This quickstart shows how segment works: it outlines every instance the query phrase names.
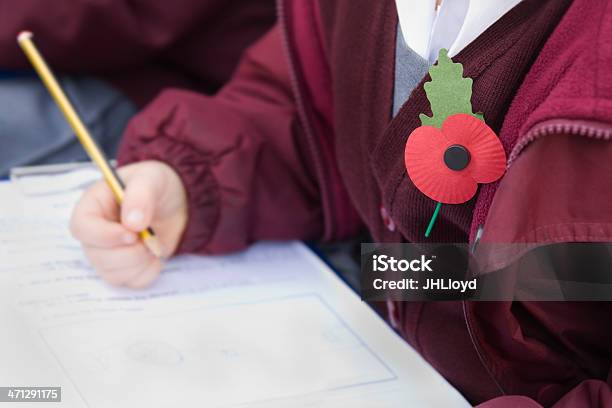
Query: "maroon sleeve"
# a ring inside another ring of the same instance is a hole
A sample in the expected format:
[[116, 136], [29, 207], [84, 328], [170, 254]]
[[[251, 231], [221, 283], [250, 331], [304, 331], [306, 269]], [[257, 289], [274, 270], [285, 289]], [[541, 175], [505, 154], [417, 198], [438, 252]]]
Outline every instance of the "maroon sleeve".
[[253, 241], [263, 239], [308, 239], [320, 236], [322, 229], [322, 218], [316, 182], [306, 169], [300, 145], [303, 141], [290, 90], [287, 65], [282, 49], [279, 30], [277, 26], [247, 51], [233, 79], [218, 95], [210, 97], [186, 91], [170, 90], [165, 92], [130, 123], [118, 156], [121, 163], [152, 159], [164, 161], [177, 170], [187, 188], [189, 204], [189, 222], [178, 252], [217, 253], [241, 249]]
[[[30, 30], [34, 32], [36, 41], [51, 65], [58, 70], [98, 72], [106, 70], [123, 69], [128, 65], [155, 61], [160, 51], [173, 47], [179, 55], [182, 48], [188, 48], [195, 39], [203, 46], [210, 47], [205, 36], [221, 36], [218, 26], [222, 24], [239, 24], [235, 16], [251, 13], [253, 19], [260, 18], [261, 13], [255, 12], [265, 6], [262, 1], [244, 2], [237, 7], [236, 3], [223, 0], [63, 0], [46, 1], [28, 0], [0, 0], [0, 67], [14, 69], [29, 67], [17, 44], [16, 37], [21, 30]], [[193, 38], [193, 32], [202, 32], [203, 36]], [[239, 26], [232, 29], [239, 32], [243, 27]]]
[[[612, 407], [612, 390], [609, 385], [602, 381], [594, 380], [587, 380], [580, 384], [550, 408], [608, 408]], [[504, 396], [486, 402], [477, 406], [477, 408], [542, 408], [541, 405], [528, 398], [520, 396]]]

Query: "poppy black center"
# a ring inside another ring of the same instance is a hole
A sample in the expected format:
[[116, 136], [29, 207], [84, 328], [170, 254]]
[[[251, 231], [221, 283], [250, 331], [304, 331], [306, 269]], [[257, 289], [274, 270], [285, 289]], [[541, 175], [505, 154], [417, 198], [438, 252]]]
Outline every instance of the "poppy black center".
[[465, 169], [468, 165], [470, 161], [471, 157], [469, 152], [464, 146], [460, 145], [452, 145], [445, 150], [444, 157], [444, 162], [448, 168], [452, 170], [459, 171]]

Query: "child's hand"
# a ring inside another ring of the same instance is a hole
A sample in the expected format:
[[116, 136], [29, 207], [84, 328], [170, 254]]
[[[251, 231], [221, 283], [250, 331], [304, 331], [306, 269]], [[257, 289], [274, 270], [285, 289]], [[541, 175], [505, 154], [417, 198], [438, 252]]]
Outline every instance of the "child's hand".
[[153, 228], [161, 245], [164, 258], [172, 255], [177, 247], [187, 221], [187, 207], [186, 194], [182, 183], [176, 172], [166, 164], [154, 161], [133, 164], [122, 168], [118, 172], [126, 186], [123, 206], [119, 207], [110, 189], [105, 182], [99, 182], [87, 190], [76, 205], [71, 220], [71, 232], [82, 244], [86, 255], [94, 267], [106, 281], [113, 285], [140, 288], [150, 285], [160, 274], [162, 267], [162, 261], [158, 259], [147, 249], [138, 236], [138, 232], [150, 226]]

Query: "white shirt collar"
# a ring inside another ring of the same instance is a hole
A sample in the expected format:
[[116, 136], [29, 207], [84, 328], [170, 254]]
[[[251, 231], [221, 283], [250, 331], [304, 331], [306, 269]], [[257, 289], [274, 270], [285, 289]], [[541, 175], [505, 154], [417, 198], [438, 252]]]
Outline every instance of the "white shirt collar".
[[448, 48], [450, 56], [454, 56], [474, 40], [501, 17], [518, 4], [522, 0], [443, 0], [440, 8], [436, 13], [434, 0], [396, 0], [396, 4], [401, 30], [406, 44], [414, 51], [431, 63], [435, 62], [440, 48]]

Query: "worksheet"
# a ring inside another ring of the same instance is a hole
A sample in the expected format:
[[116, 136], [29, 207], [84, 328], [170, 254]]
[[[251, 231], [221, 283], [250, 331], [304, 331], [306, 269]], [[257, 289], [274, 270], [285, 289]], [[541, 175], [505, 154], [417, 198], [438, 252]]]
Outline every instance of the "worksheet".
[[111, 287], [101, 280], [89, 266], [77, 242], [72, 239], [67, 228], [70, 213], [84, 186], [98, 178], [97, 172], [82, 170], [59, 175], [33, 177], [24, 182], [0, 183], [0, 336], [0, 386], [39, 386], [62, 387], [62, 407], [273, 407], [445, 407], [470, 407], [464, 399], [328, 268], [320, 259], [301, 243], [258, 243], [245, 251], [225, 256], [182, 256], [169, 261], [159, 280], [150, 288], [138, 291]]

